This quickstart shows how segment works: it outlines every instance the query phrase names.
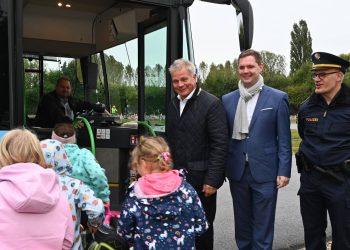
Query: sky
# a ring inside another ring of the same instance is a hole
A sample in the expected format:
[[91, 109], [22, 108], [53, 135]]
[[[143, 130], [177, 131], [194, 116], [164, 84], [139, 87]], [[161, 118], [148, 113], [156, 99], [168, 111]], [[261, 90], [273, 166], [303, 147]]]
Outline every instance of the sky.
[[[342, 53], [350, 53], [350, 0], [249, 0], [252, 6], [254, 18], [254, 31], [252, 48], [259, 51], [265, 50], [285, 57], [289, 69], [291, 32], [293, 28], [293, 23], [298, 23], [302, 19], [306, 21], [311, 35], [313, 51], [323, 51], [338, 55]], [[238, 57], [239, 53], [239, 47], [237, 25], [234, 8], [231, 6], [207, 3], [196, 0], [190, 8], [191, 23], [196, 65], [203, 61], [209, 64], [213, 61], [215, 64], [224, 63], [228, 60], [232, 61]]]

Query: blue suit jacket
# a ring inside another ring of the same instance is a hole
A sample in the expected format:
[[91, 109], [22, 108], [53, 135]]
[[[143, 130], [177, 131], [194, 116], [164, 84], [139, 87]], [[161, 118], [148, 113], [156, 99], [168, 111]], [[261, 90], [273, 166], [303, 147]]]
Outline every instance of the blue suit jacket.
[[243, 175], [245, 158], [245, 153], [248, 153], [249, 161], [249, 166], [254, 180], [259, 183], [271, 181], [275, 181], [277, 176], [283, 176], [290, 177], [291, 171], [291, 161], [292, 157], [291, 148], [290, 116], [288, 98], [287, 94], [283, 92], [264, 85], [262, 90], [259, 95], [249, 128], [249, 134], [247, 138], [243, 140], [238, 140], [232, 139], [233, 124], [237, 106], [240, 95], [238, 89], [223, 96], [222, 100], [226, 111], [227, 119], [230, 133], [229, 134], [230, 139], [228, 161], [226, 172], [226, 176], [231, 180], [239, 181]]

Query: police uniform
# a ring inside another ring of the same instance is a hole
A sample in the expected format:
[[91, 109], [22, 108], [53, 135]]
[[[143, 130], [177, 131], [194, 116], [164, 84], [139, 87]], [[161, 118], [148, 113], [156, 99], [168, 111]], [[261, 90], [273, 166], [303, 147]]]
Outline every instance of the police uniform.
[[[304, 228], [306, 249], [311, 250], [315, 249], [320, 250], [326, 249], [326, 242], [327, 212], [328, 210], [332, 228], [332, 250], [337, 249], [345, 250], [350, 248], [350, 175], [346, 174], [344, 167], [344, 162], [350, 158], [350, 88], [341, 83], [341, 88], [329, 104], [325, 100], [320, 94], [313, 93], [301, 106], [298, 115], [298, 131], [302, 140], [299, 151], [304, 158], [304, 166], [302, 167], [300, 181], [301, 183], [299, 191], [301, 212]], [[349, 66], [349, 62], [339, 57], [323, 52], [317, 52], [312, 55], [313, 66], [312, 70], [317, 74], [323, 69], [333, 69], [337, 72], [340, 71], [344, 73]]]

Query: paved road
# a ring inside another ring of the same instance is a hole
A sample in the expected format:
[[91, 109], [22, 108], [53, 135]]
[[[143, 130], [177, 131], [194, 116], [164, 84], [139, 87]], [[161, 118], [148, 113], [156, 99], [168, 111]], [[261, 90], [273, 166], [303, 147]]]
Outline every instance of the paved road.
[[[298, 249], [302, 248], [303, 242], [303, 228], [299, 208], [299, 200], [297, 193], [299, 186], [299, 175], [296, 169], [294, 158], [293, 159], [292, 177], [288, 186], [279, 191], [276, 216], [274, 245], [273, 249], [277, 250], [294, 249]], [[215, 250], [236, 250], [237, 248], [234, 241], [234, 225], [232, 202], [228, 183], [225, 183], [218, 193], [218, 205], [215, 223], [214, 222], [215, 234]], [[327, 235], [329, 236], [331, 231], [328, 226]]]

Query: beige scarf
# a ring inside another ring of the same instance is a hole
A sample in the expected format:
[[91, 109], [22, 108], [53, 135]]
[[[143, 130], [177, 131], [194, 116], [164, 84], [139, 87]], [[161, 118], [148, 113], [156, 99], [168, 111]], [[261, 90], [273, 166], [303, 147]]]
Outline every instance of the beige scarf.
[[264, 84], [263, 78], [260, 74], [257, 82], [251, 87], [247, 89], [246, 89], [243, 84], [240, 80], [238, 84], [240, 95], [240, 97], [238, 103], [234, 120], [233, 128], [232, 139], [241, 140], [245, 139], [247, 135], [249, 132], [249, 126], [247, 112], [247, 102], [252, 99], [254, 95], [255, 95], [261, 91]]

